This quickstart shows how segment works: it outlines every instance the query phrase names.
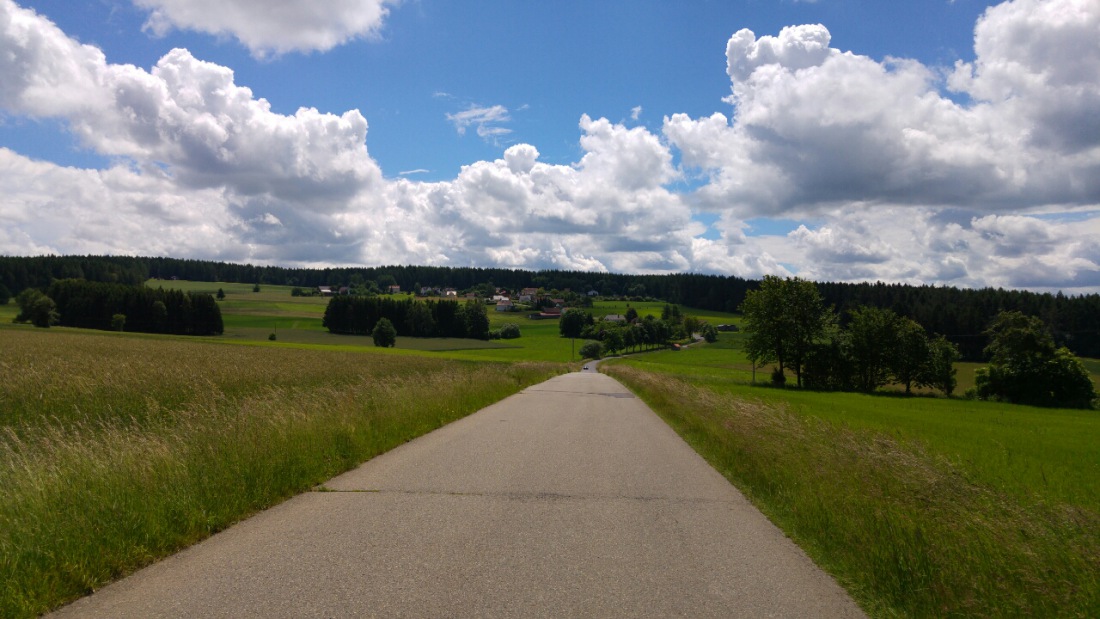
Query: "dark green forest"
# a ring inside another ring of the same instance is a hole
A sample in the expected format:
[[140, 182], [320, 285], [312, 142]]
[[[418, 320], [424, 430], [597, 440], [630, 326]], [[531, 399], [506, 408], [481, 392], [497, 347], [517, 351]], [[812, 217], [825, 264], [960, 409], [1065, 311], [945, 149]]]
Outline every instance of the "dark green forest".
[[371, 335], [378, 321], [384, 318], [390, 321], [396, 330], [396, 335], [414, 337], [445, 337], [483, 339], [489, 339], [489, 322], [484, 303], [468, 303], [464, 306], [453, 300], [418, 300], [410, 297], [400, 298], [385, 297], [335, 296], [328, 302], [322, 324], [332, 333], [360, 335]]
[[[137, 285], [151, 278], [314, 287], [319, 285], [342, 286], [365, 281], [399, 285], [405, 291], [422, 286], [447, 286], [462, 290], [485, 284], [511, 289], [538, 287], [550, 290], [596, 291], [602, 295], [650, 298], [707, 310], [737, 311], [749, 290], [758, 289], [759, 281], [729, 276], [694, 274], [636, 275], [563, 271], [532, 271], [490, 268], [397, 266], [313, 269], [233, 264], [202, 260], [113, 256], [70, 256], [0, 257], [0, 282], [13, 296], [26, 288], [47, 289], [54, 280], [70, 278]], [[1056, 343], [1084, 357], [1100, 357], [1100, 295], [1069, 295], [986, 288], [977, 289], [874, 283], [817, 283], [823, 299], [843, 315], [860, 305], [883, 308], [919, 322], [928, 332], [943, 334], [958, 346], [964, 359], [981, 360], [988, 339], [984, 332], [999, 311], [1016, 311], [1042, 319], [1050, 328]]]
[[[106, 330], [123, 330], [133, 332], [184, 335], [219, 335], [223, 333], [223, 322], [220, 310], [212, 295], [128, 284], [100, 282], [77, 279], [58, 279], [47, 288], [47, 296], [55, 302], [61, 326]], [[122, 316], [121, 325], [115, 322], [117, 316]]]

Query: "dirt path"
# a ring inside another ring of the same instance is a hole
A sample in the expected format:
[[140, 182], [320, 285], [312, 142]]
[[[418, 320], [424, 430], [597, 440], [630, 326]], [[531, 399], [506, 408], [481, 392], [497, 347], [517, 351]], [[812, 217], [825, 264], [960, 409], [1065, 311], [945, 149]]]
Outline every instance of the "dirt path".
[[327, 490], [303, 494], [61, 610], [57, 617], [396, 617], [642, 617], [862, 617], [850, 598], [644, 405], [613, 379], [594, 372], [562, 375], [405, 445], [325, 484]]

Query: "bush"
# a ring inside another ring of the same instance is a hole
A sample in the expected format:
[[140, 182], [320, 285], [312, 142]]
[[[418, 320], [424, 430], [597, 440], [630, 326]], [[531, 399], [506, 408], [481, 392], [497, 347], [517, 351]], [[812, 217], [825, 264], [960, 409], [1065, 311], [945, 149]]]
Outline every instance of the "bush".
[[504, 339], [516, 339], [521, 337], [521, 332], [518, 324], [510, 323], [505, 323], [499, 331], [500, 337]]
[[123, 331], [125, 326], [126, 320], [126, 315], [119, 313], [117, 313], [112, 316], [111, 325], [112, 329], [119, 332]]
[[380, 318], [372, 331], [372, 338], [376, 347], [395, 347], [397, 332], [391, 321], [386, 318]]
[[14, 322], [20, 323], [29, 322], [37, 327], [46, 328], [59, 323], [59, 317], [56, 302], [38, 289], [28, 288], [23, 291], [16, 297], [16, 301], [20, 308], [19, 314], [14, 318]]
[[599, 359], [602, 357], [603, 347], [601, 343], [596, 341], [590, 341], [581, 346], [579, 353], [583, 359]]
[[777, 366], [773, 368], [771, 375], [771, 385], [778, 387], [784, 387], [786, 382], [786, 377], [784, 372]]

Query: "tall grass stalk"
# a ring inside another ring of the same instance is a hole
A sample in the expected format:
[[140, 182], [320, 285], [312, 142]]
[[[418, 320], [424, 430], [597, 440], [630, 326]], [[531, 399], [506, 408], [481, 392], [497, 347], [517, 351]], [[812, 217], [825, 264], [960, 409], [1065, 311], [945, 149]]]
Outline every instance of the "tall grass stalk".
[[930, 452], [918, 442], [867, 429], [853, 429], [814, 417], [811, 411], [793, 412], [784, 403], [723, 394], [683, 379], [616, 364], [605, 370], [634, 389], [678, 432], [824, 568], [835, 576], [872, 615], [887, 617], [1037, 616], [1100, 617], [1100, 515], [1090, 509], [1047, 500], [1043, 497], [1008, 494], [970, 478], [955, 462]]
[[[0, 353], [0, 385], [6, 406], [16, 397], [26, 399], [0, 423], [0, 617], [33, 616], [89, 592], [121, 576], [311, 487], [372, 457], [561, 371], [555, 364], [478, 364], [410, 357], [316, 353], [164, 341], [152, 343], [106, 335], [36, 335], [26, 340], [5, 335], [5, 347]], [[94, 360], [79, 351], [89, 336], [100, 353]], [[140, 361], [143, 351], [153, 355], [152, 361]]]

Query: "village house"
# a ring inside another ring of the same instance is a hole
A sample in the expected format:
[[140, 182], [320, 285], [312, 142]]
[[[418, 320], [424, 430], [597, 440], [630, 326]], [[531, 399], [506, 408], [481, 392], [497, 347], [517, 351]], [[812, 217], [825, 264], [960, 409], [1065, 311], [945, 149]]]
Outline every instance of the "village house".
[[391, 294], [398, 294], [402, 291], [400, 285], [390, 285], [388, 288], [388, 293]]
[[330, 286], [317, 286], [317, 292], [322, 296], [333, 296], [334, 294]]
[[496, 307], [496, 311], [500, 312], [504, 312], [513, 311], [514, 305], [512, 301], [508, 299], [504, 299], [497, 302]]

